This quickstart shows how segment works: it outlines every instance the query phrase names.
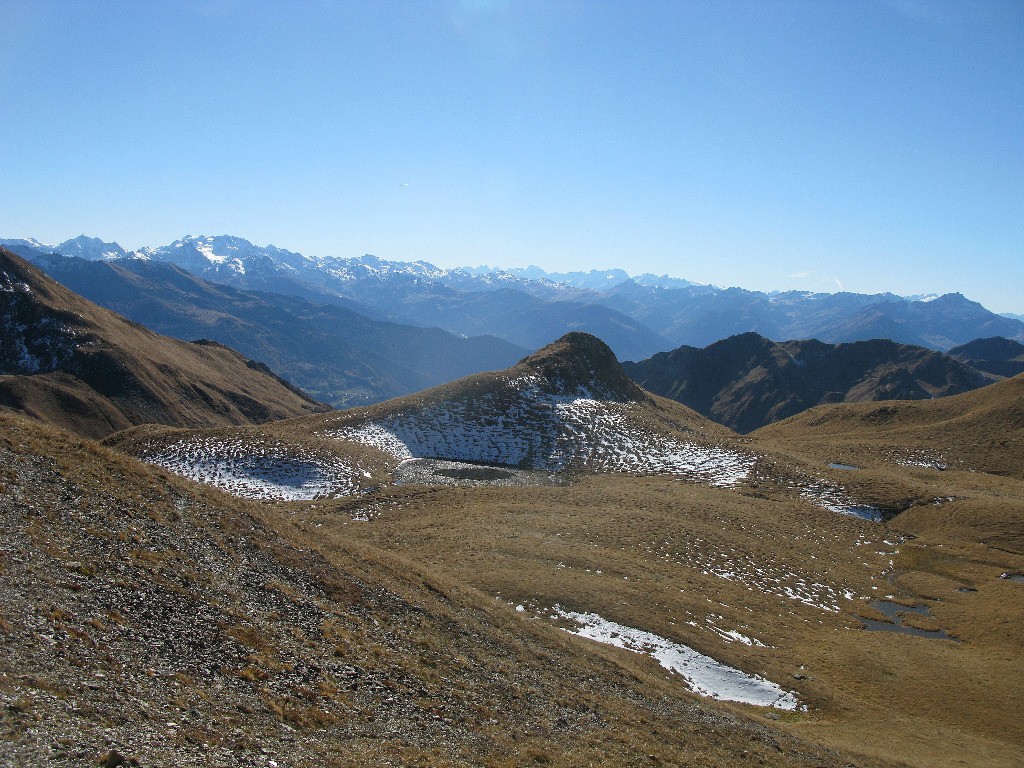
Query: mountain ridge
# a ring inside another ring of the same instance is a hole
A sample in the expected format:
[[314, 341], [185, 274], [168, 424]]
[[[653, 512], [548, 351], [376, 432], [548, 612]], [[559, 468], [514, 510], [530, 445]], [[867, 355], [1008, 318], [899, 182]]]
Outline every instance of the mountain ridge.
[[321, 400], [337, 406], [361, 405], [417, 391], [479, 370], [504, 368], [528, 351], [494, 337], [460, 338], [439, 329], [424, 329], [369, 319], [351, 309], [293, 296], [248, 291], [206, 281], [170, 263], [143, 259], [97, 261], [33, 252], [33, 263], [73, 290], [102, 305], [162, 333], [184, 339], [213, 338], [266, 363]]
[[250, 424], [329, 409], [261, 365], [220, 344], [208, 342], [189, 343], [162, 336], [78, 296], [8, 250], [0, 248], [0, 404], [93, 438], [133, 425], [152, 422], [189, 427]]
[[[187, 236], [165, 247], [140, 249], [130, 257], [171, 261], [206, 278], [238, 287], [281, 292], [340, 304], [373, 318], [423, 326], [437, 326], [462, 335], [489, 333], [526, 348], [536, 348], [568, 331], [583, 330], [605, 339], [621, 359], [639, 360], [680, 345], [703, 346], [738, 333], [754, 331], [773, 339], [816, 338], [832, 344], [882, 337], [943, 351], [977, 338], [999, 336], [1024, 341], [1024, 322], [997, 315], [960, 295], [902, 297], [891, 294], [826, 294], [797, 291], [767, 293], [734, 288], [695, 285], [681, 279], [642, 275], [630, 277], [622, 270], [595, 270], [589, 273], [547, 273], [535, 268], [500, 270], [487, 267], [443, 269], [423, 261], [395, 262], [364, 256], [359, 258], [309, 257], [272, 246], [260, 247], [234, 236]], [[22, 240], [25, 247], [39, 247], [36, 241]], [[116, 244], [105, 244], [108, 253]]]
[[647, 390], [678, 401], [744, 434], [817, 405], [838, 402], [927, 399], [965, 392], [991, 383], [996, 377], [982, 373], [949, 356], [935, 351], [881, 339], [834, 345], [815, 340], [774, 342], [752, 331], [722, 340], [702, 348], [685, 346], [624, 367], [628, 375]]

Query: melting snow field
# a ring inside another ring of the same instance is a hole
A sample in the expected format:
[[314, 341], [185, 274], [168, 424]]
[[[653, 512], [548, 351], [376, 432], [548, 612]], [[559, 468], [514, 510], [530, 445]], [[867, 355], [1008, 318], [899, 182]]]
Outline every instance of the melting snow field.
[[471, 404], [451, 402], [391, 416], [385, 419], [331, 431], [328, 436], [367, 444], [397, 459], [430, 458], [532, 468], [552, 473], [579, 466], [599, 471], [675, 474], [716, 486], [731, 487], [746, 479], [754, 463], [753, 457], [716, 447], [683, 442], [641, 427], [630, 416], [631, 406], [584, 397], [565, 397], [527, 391], [510, 401], [487, 393]]
[[550, 612], [556, 617], [570, 621], [577, 625], [576, 629], [565, 630], [576, 635], [638, 653], [645, 653], [653, 657], [663, 667], [682, 676], [694, 692], [712, 698], [786, 710], [804, 709], [794, 694], [786, 691], [777, 684], [762, 677], [745, 673], [698, 652], [689, 647], [652, 633], [612, 622], [595, 613], [581, 613], [566, 611], [556, 605]]
[[205, 483], [237, 496], [252, 499], [275, 501], [295, 501], [352, 495], [361, 491], [355, 477], [363, 471], [336, 457], [295, 456], [294, 450], [276, 445], [269, 446], [219, 438], [200, 438], [177, 443], [143, 456], [144, 460], [197, 482]]
[[807, 484], [799, 493], [805, 499], [824, 509], [841, 514], [857, 517], [872, 522], [881, 522], [884, 518], [883, 511], [875, 507], [868, 505], [858, 504], [849, 498], [843, 489], [821, 480]]
[[646, 547], [646, 552], [669, 562], [675, 562], [698, 569], [702, 574], [742, 584], [750, 589], [784, 598], [828, 612], [840, 612], [840, 599], [850, 600], [855, 596], [852, 590], [828, 583], [823, 577], [812, 577], [801, 572], [794, 565], [774, 556], [755, 555], [738, 551], [734, 548], [724, 551], [712, 543], [696, 537], [689, 537], [684, 546], [669, 541], [655, 542]]

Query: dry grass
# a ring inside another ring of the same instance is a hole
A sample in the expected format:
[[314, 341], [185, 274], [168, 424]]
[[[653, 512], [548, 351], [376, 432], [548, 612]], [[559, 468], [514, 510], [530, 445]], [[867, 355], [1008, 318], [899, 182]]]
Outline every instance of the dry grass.
[[0, 414], [0, 463], [14, 470], [1, 503], [8, 567], [0, 576], [5, 642], [0, 664], [0, 698], [4, 715], [3, 752], [14, 765], [68, 765], [87, 764], [113, 749], [146, 765], [190, 765], [270, 758], [287, 765], [619, 765], [658, 764], [730, 766], [753, 755], [766, 765], [837, 766], [851, 760], [764, 726], [757, 718], [695, 701], [642, 659], [582, 645], [550, 625], [529, 621], [475, 588], [467, 578], [352, 539], [326, 547], [322, 528], [303, 533], [283, 508], [259, 507], [189, 484], [89, 443]]
[[[363, 540], [469, 585], [508, 604], [595, 611], [612, 620], [670, 637], [743, 669], [761, 674], [797, 691], [811, 710], [784, 717], [784, 729], [842, 749], [915, 765], [1008, 765], [1024, 758], [1024, 734], [1016, 714], [1023, 703], [1020, 661], [1024, 640], [1014, 618], [1024, 606], [1024, 586], [998, 579], [999, 572], [1024, 565], [1022, 558], [971, 542], [953, 545], [920, 536], [893, 548], [882, 541], [900, 539], [900, 520], [887, 527], [829, 513], [792, 500], [758, 498], [736, 491], [711, 490], [658, 478], [591, 477], [569, 487], [502, 489], [401, 489], [390, 494], [383, 512], [370, 524], [349, 521], [359, 502], [323, 506], [300, 516], [303, 527], [325, 552]], [[741, 563], [762, 563], [768, 575], [793, 574], [783, 585], [824, 584], [822, 604], [846, 589], [865, 599], [894, 594], [909, 604], [930, 600], [934, 619], [910, 618], [906, 624], [947, 630], [960, 639], [958, 643], [863, 631], [854, 616], [875, 617], [862, 599], [836, 599], [840, 613], [823, 610], [783, 596], [765, 577], [759, 590], [752, 579], [723, 578], [707, 571], [734, 572]], [[683, 687], [648, 659], [583, 643], [592, 653], [611, 659], [638, 679]], [[761, 647], [726, 642], [714, 628], [738, 631], [765, 644]], [[963, 585], [974, 585], [976, 593], [957, 593]]]

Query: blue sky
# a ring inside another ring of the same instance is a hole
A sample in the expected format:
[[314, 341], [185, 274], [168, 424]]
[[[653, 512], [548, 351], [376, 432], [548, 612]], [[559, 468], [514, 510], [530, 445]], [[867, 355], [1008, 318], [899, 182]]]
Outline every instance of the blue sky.
[[131, 247], [165, 244], [185, 234], [231, 234], [311, 254], [431, 261], [440, 265], [539, 265], [550, 270], [618, 267], [746, 288], [915, 293], [959, 291], [997, 311], [1024, 311], [1024, 2], [877, 0], [785, 2], [592, 2], [461, 0], [411, 2], [73, 1], [0, 0], [0, 169], [0, 235], [57, 242], [84, 232]]

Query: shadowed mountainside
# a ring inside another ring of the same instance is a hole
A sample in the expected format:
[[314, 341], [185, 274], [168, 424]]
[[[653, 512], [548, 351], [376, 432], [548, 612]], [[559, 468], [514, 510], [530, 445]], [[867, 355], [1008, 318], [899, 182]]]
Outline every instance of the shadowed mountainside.
[[1019, 342], [1000, 337], [978, 339], [950, 350], [948, 355], [980, 371], [1003, 377], [1012, 377], [1024, 372], [1024, 345]]
[[989, 384], [993, 379], [950, 357], [928, 349], [879, 340], [830, 345], [816, 340], [773, 342], [752, 332], [725, 339], [702, 349], [685, 346], [641, 362], [623, 364], [627, 374], [647, 390], [679, 402], [716, 421], [744, 433], [823, 403], [883, 400], [919, 400], [964, 392]]

